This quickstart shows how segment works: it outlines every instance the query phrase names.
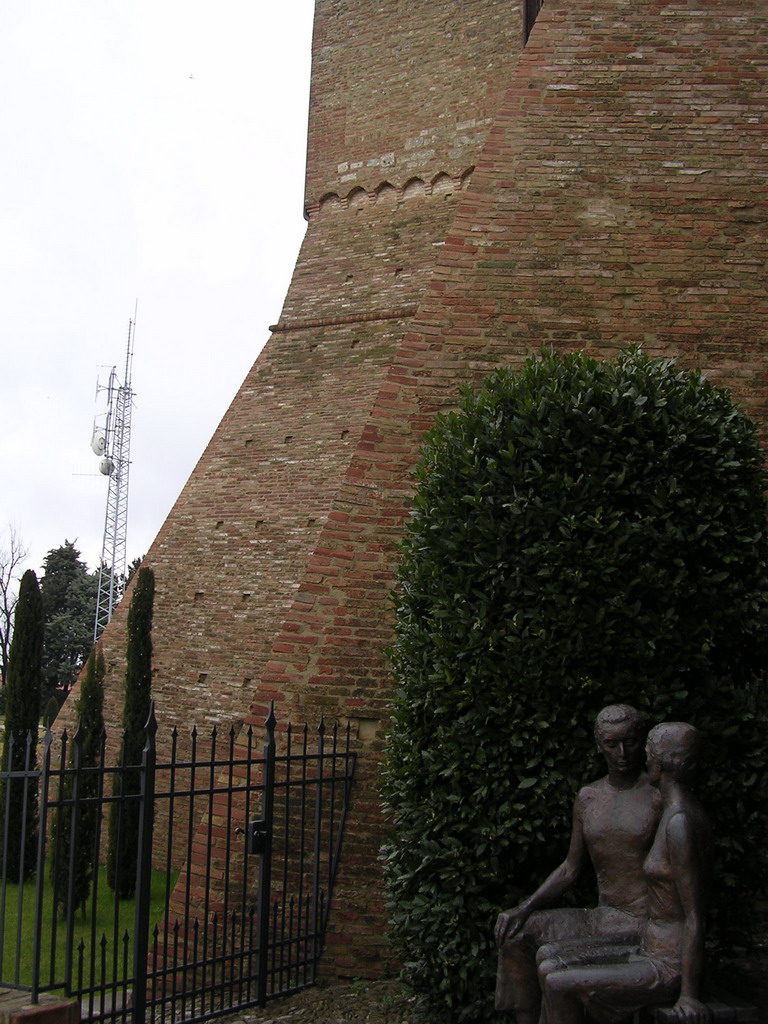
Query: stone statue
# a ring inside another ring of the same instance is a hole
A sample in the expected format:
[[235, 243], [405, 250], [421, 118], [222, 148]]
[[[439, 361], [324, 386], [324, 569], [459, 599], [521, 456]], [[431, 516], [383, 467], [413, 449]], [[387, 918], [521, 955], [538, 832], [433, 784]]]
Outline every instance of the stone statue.
[[[495, 928], [499, 952], [495, 1008], [515, 1011], [517, 1024], [538, 1024], [542, 1000], [536, 961], [538, 949], [553, 942], [638, 944], [647, 910], [647, 883], [642, 869], [654, 839], [661, 811], [660, 791], [651, 784], [643, 769], [646, 730], [640, 712], [626, 705], [612, 705], [601, 710], [595, 724], [595, 739], [608, 767], [607, 776], [581, 789], [575, 801], [570, 845], [565, 861], [549, 875], [540, 887], [518, 906], [499, 915]], [[539, 909], [552, 904], [575, 883], [590, 861], [596, 873], [598, 886], [598, 907], [591, 909]]]
[[646, 751], [649, 777], [662, 797], [662, 814], [652, 846], [643, 865], [648, 893], [647, 918], [639, 944], [628, 947], [567, 948], [562, 952], [555, 946], [542, 952], [539, 973], [543, 996], [540, 1024], [581, 1024], [585, 1008], [599, 1024], [617, 1024], [628, 1019], [640, 1007], [674, 1002], [673, 1011], [678, 1021], [703, 1024], [711, 1019], [711, 1012], [698, 998], [704, 963], [704, 922], [712, 862], [712, 837], [708, 818], [688, 787], [698, 759], [700, 733], [687, 723], [663, 723], [649, 732]]

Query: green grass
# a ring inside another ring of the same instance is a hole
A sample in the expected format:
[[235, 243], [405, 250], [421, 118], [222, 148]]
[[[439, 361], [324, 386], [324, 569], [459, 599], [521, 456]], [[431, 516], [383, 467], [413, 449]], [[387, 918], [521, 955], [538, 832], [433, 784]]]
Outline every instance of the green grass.
[[[96, 904], [90, 896], [84, 914], [78, 909], [73, 925], [73, 981], [77, 983], [78, 946], [84, 945], [84, 971], [87, 980], [91, 961], [91, 948], [95, 941], [96, 982], [108, 984], [113, 980], [115, 965], [120, 978], [125, 948], [127, 949], [129, 970], [132, 963], [135, 899], [117, 901], [106, 883], [106, 868], [102, 865], [99, 869]], [[2, 884], [0, 880], [0, 926], [2, 930], [2, 973], [0, 984], [31, 985], [33, 966], [35, 898], [36, 882], [34, 877], [23, 885], [19, 908], [19, 885], [5, 883], [5, 902], [3, 919]], [[64, 978], [67, 937], [67, 923], [60, 913], [55, 918], [53, 911], [53, 894], [48, 867], [46, 866], [40, 940], [40, 982], [42, 986], [59, 983]], [[165, 910], [166, 891], [172, 891], [176, 876], [172, 876], [169, 885], [165, 872], [152, 871], [150, 900], [150, 938], [155, 924], [161, 920]], [[105, 966], [105, 975], [102, 979], [102, 962]]]

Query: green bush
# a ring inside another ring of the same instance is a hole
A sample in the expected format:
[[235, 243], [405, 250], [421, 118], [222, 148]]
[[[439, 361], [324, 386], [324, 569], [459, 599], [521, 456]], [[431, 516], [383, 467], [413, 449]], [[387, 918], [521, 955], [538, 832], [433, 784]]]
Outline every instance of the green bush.
[[644, 709], [650, 721], [685, 720], [696, 723], [710, 738], [699, 789], [719, 835], [711, 936], [721, 950], [749, 938], [757, 892], [766, 888], [768, 869], [762, 847], [768, 759], [764, 682], [756, 674], [765, 662], [768, 595], [765, 483], [761, 454], [752, 422], [700, 375], [631, 350], [612, 362], [598, 363], [582, 354], [531, 359], [519, 374], [497, 371], [477, 395], [465, 392], [461, 411], [440, 418], [428, 436], [416, 474], [417, 489], [400, 565], [393, 664], [398, 681], [384, 775], [385, 801], [395, 829], [384, 854], [394, 940], [408, 981], [427, 1013], [444, 1022], [492, 1020], [495, 915], [535, 888], [566, 853], [573, 797], [580, 784], [603, 773], [594, 751], [591, 722], [602, 705], [627, 702]]

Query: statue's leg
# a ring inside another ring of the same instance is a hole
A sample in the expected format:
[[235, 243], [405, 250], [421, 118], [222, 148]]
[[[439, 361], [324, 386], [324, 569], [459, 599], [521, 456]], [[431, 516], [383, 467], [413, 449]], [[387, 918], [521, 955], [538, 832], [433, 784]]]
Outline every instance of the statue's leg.
[[609, 963], [619, 963], [638, 951], [637, 940], [631, 945], [602, 941], [597, 936], [578, 941], [549, 943], [541, 946], [537, 954], [537, 960], [540, 982], [542, 975], [547, 975], [555, 970], [586, 964]]
[[497, 1010], [514, 1012], [517, 1024], [537, 1024], [541, 1008], [541, 993], [537, 973], [536, 955], [541, 946], [557, 939], [575, 939], [590, 936], [592, 928], [589, 911], [576, 909], [562, 909], [536, 912], [530, 916], [521, 930], [499, 948], [495, 1005]]
[[585, 1008], [599, 1024], [615, 1024], [628, 1019], [635, 1010], [658, 1001], [658, 972], [651, 961], [643, 957], [637, 957], [618, 963], [583, 965], [562, 968], [552, 961], [545, 961], [540, 966], [540, 979], [542, 991], [542, 1010], [539, 1024], [581, 1024]]
[[[561, 971], [565, 970], [562, 963], [559, 959], [539, 958], [538, 977], [542, 998], [540, 1014], [536, 1024], [582, 1024], [585, 1020], [585, 1012], [580, 1003], [574, 998], [557, 998], [557, 993], [549, 991], [548, 981], [549, 975], [555, 971]], [[553, 949], [552, 945], [541, 948], [545, 951]]]
[[514, 1011], [517, 1024], [537, 1024], [540, 1004], [540, 994], [536, 971], [536, 946], [529, 936], [520, 934], [513, 939], [503, 944], [499, 949], [496, 983], [495, 1008], [500, 1011]]

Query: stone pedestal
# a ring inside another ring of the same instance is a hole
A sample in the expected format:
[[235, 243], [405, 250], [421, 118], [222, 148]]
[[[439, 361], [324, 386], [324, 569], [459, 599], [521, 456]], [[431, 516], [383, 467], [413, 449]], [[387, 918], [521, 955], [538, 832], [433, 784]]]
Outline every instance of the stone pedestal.
[[31, 1003], [29, 992], [5, 988], [0, 988], [0, 1024], [80, 1024], [80, 1009], [78, 1001], [74, 999], [65, 999], [55, 995], [42, 994], [37, 1003]]

